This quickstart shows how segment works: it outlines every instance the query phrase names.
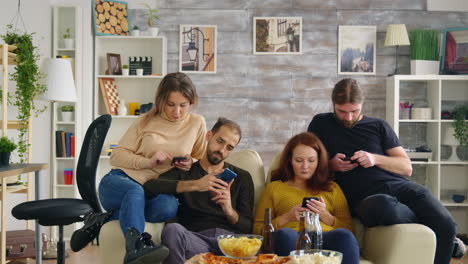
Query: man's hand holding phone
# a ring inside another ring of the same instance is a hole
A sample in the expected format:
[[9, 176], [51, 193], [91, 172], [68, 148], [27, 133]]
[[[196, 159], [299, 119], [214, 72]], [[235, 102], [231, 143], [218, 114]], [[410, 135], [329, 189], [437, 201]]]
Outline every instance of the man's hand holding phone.
[[349, 171], [355, 168], [360, 165], [357, 163], [352, 163], [348, 156], [348, 161], [346, 155], [341, 153], [337, 153], [329, 162], [330, 169], [333, 171], [338, 171], [342, 172]]

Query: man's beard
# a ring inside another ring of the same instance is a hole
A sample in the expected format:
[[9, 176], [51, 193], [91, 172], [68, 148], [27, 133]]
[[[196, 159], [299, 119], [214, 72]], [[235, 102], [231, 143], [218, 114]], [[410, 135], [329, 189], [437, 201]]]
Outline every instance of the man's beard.
[[359, 120], [360, 119], [360, 115], [357, 116], [356, 119], [351, 120], [351, 121], [339, 119], [337, 115], [335, 113], [335, 118], [338, 122], [340, 124], [344, 127], [346, 128], [350, 128], [354, 127]]
[[[224, 160], [223, 154], [217, 151], [214, 152], [207, 149], [207, 157], [209, 162], [213, 165], [217, 165], [222, 161]], [[222, 158], [220, 158], [214, 155], [217, 154], [221, 157]]]

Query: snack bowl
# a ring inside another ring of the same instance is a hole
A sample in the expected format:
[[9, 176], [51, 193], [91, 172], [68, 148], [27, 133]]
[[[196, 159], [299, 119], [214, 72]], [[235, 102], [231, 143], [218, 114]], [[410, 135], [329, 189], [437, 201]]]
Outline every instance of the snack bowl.
[[242, 259], [247, 259], [251, 258], [256, 255], [261, 247], [262, 243], [263, 237], [259, 235], [243, 234], [233, 234], [229, 235], [221, 235], [217, 236], [218, 245], [221, 250], [225, 256], [233, 258]]
[[343, 255], [341, 252], [330, 250], [307, 249], [309, 250], [295, 250], [290, 252], [291, 262], [293, 264], [341, 264]]

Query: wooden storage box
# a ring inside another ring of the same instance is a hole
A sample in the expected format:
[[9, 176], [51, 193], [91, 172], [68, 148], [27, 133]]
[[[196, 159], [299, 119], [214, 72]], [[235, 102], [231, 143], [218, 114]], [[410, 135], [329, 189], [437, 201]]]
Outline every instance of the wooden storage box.
[[9, 260], [24, 258], [32, 258], [36, 256], [35, 241], [35, 231], [31, 230], [16, 230], [12, 231], [6, 231], [6, 259]]

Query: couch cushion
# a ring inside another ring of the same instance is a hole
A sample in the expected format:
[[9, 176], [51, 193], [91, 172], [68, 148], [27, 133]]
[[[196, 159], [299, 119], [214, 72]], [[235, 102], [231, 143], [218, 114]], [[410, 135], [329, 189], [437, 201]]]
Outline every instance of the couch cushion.
[[245, 170], [250, 173], [254, 184], [255, 193], [255, 197], [254, 204], [256, 205], [258, 200], [260, 197], [265, 187], [265, 173], [263, 163], [261, 158], [257, 152], [253, 150], [249, 149], [243, 149], [245, 150], [240, 150], [232, 153], [226, 160], [226, 162]]

